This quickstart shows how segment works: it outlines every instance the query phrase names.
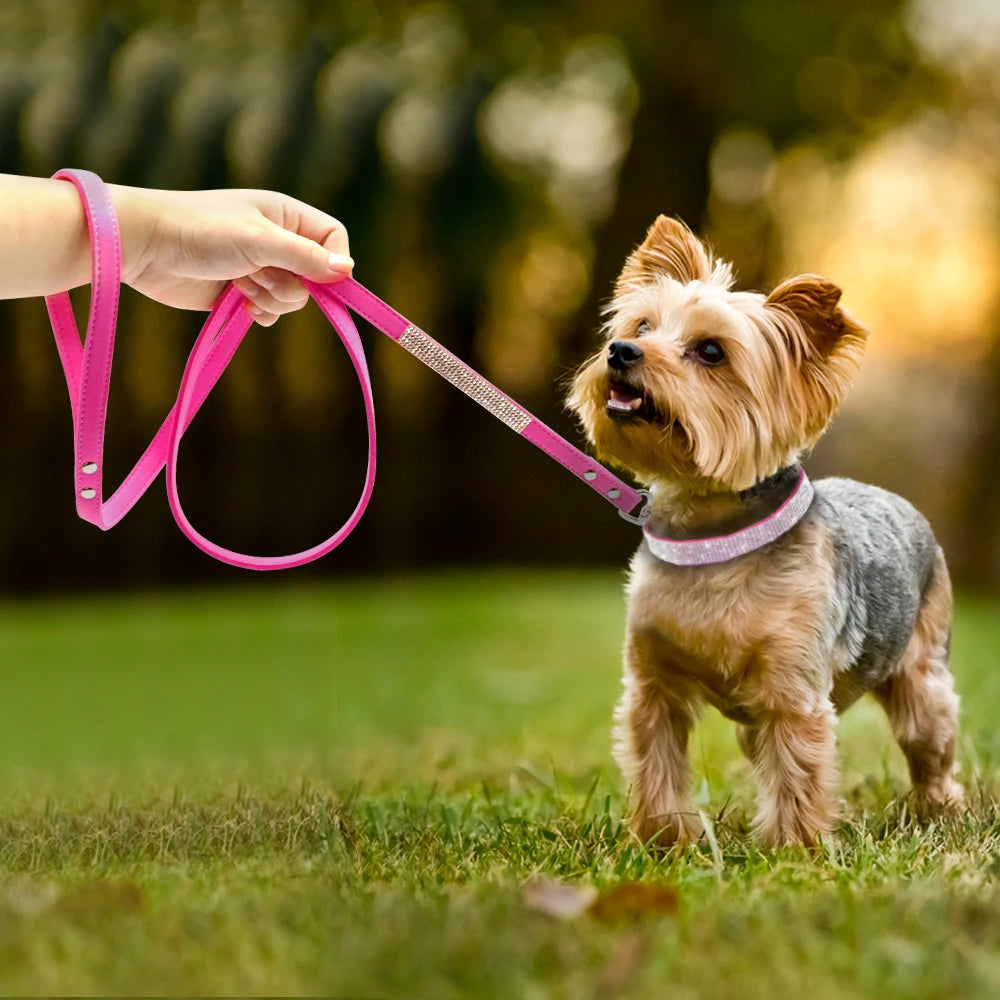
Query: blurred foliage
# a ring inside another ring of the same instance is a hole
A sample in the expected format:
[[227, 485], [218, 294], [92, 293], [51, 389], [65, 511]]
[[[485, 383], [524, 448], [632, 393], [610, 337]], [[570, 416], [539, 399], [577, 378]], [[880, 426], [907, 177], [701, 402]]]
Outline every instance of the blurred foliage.
[[[9, 0], [0, 7], [0, 171], [45, 175], [66, 164], [87, 167], [113, 182], [162, 187], [258, 186], [279, 189], [328, 210], [348, 224], [359, 278], [560, 430], [573, 433], [560, 408], [559, 380], [586, 351], [614, 272], [657, 212], [678, 215], [707, 233], [749, 284], [774, 281], [778, 267], [798, 265], [773, 197], [787, 150], [821, 148], [826, 163], [844, 163], [929, 105], [952, 110], [973, 88], [917, 40], [931, 3], [914, 10], [900, 0], [711, 0], [693, 5], [642, 0], [612, 6], [591, 0], [497, 3], [252, 2]], [[349, 544], [310, 572], [352, 571], [441, 562], [621, 560], [635, 534], [557, 468], [380, 336], [370, 344], [381, 441], [379, 481], [369, 515]], [[364, 467], [360, 399], [318, 310], [308, 309], [250, 337], [186, 442], [181, 485], [197, 525], [220, 542], [261, 552], [286, 551], [322, 538], [353, 505]], [[0, 578], [6, 588], [136, 583], [229, 575], [182, 542], [161, 499], [149, 499], [106, 540], [72, 516], [69, 421], [41, 302], [2, 303], [0, 431], [5, 468], [18, 470], [17, 487], [0, 493]], [[202, 318], [125, 295], [108, 443], [112, 465], [124, 471], [171, 401], [183, 358]]]

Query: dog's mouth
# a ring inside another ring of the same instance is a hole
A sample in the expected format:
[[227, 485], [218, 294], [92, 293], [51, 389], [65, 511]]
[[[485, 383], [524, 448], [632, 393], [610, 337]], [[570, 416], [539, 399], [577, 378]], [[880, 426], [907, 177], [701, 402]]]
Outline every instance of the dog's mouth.
[[606, 406], [606, 414], [615, 420], [628, 421], [640, 420], [651, 421], [658, 419], [657, 410], [645, 393], [640, 388], [621, 380], [612, 380], [609, 385]]
[[643, 422], [658, 425], [664, 433], [670, 435], [678, 442], [687, 444], [688, 440], [687, 432], [675, 414], [662, 411], [640, 387], [620, 379], [614, 379], [609, 382], [605, 411], [608, 417], [620, 423]]

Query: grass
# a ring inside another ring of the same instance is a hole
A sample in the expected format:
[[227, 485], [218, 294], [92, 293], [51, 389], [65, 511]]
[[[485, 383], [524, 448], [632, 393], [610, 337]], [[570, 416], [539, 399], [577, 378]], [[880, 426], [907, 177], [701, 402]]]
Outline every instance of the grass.
[[[287, 583], [231, 591], [7, 604], [0, 612], [0, 653], [7, 668], [0, 745], [0, 994], [318, 994], [359, 997], [745, 997], [996, 996], [1000, 990], [1000, 809], [997, 798], [1000, 617], [987, 601], [962, 600], [957, 613], [953, 658], [963, 702], [962, 768], [972, 807], [957, 821], [921, 828], [906, 810], [903, 762], [875, 705], [860, 704], [840, 724], [845, 822], [822, 852], [759, 853], [747, 833], [753, 791], [727, 722], [708, 714], [693, 740], [694, 800], [712, 822], [714, 843], [653, 857], [622, 832], [624, 797], [610, 757], [609, 717], [617, 693], [622, 606], [619, 577], [611, 574], [474, 574], [302, 587]], [[680, 904], [674, 916], [556, 919], [527, 907], [520, 886], [537, 874], [606, 890], [633, 881], [673, 886]]]

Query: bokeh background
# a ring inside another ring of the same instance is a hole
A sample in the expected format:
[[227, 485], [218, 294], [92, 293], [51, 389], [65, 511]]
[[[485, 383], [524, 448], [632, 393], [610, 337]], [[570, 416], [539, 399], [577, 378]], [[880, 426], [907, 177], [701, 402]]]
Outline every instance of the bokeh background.
[[[600, 309], [622, 260], [658, 212], [681, 216], [736, 264], [742, 287], [769, 288], [791, 272], [818, 270], [844, 286], [846, 305], [874, 330], [866, 366], [838, 420], [809, 461], [811, 473], [853, 475], [908, 495], [934, 522], [960, 584], [996, 590], [1000, 580], [1000, 6], [993, 0], [766, 0], [377, 3], [370, 0], [261, 2], [3, 0], [0, 4], [0, 171], [43, 175], [74, 164], [118, 183], [175, 188], [250, 186], [282, 190], [336, 214], [349, 228], [359, 278], [554, 427], [579, 440], [561, 405], [564, 378], [593, 345]], [[606, 504], [382, 336], [364, 329], [374, 375], [380, 446], [377, 492], [362, 526], [342, 549], [300, 574], [339, 575], [457, 564], [621, 564], [636, 535]], [[335, 339], [315, 307], [251, 335], [185, 442], [180, 485], [193, 521], [218, 542], [262, 554], [302, 548], [328, 535], [352, 507], [362, 482], [365, 439], [359, 392]], [[75, 519], [69, 409], [42, 301], [0, 302], [0, 587], [9, 592], [236, 579], [182, 540], [156, 487], [110, 536]], [[109, 428], [109, 465], [124, 475], [172, 402], [184, 358], [203, 318], [124, 295]]]

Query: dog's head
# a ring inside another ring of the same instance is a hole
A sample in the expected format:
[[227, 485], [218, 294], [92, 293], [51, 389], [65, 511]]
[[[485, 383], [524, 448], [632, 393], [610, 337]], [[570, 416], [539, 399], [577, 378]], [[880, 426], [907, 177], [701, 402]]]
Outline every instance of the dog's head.
[[632, 471], [644, 484], [678, 480], [695, 489], [743, 490], [793, 461], [819, 438], [839, 404], [863, 354], [867, 332], [839, 307], [840, 289], [824, 278], [805, 274], [783, 282], [769, 295], [734, 291], [731, 266], [715, 258], [684, 224], [660, 215], [649, 230], [644, 241], [626, 260], [608, 308], [604, 344], [576, 373], [568, 401], [599, 457]]

